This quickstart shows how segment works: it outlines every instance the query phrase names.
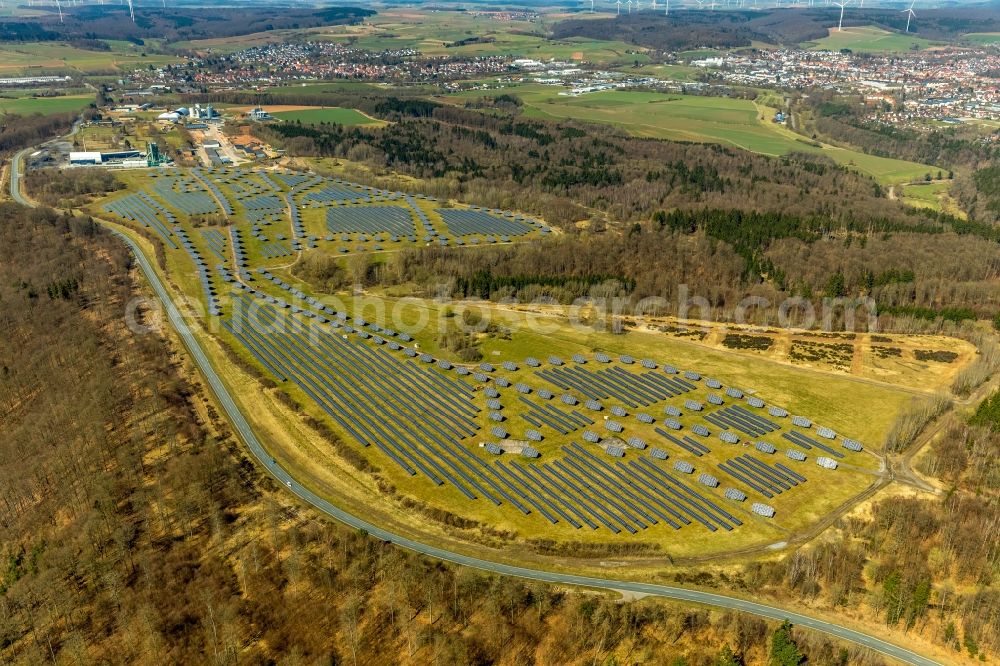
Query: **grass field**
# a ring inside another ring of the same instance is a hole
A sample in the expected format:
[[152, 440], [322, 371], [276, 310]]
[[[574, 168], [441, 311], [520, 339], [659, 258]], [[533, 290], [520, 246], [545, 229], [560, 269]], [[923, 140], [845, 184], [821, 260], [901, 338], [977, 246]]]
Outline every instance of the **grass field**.
[[57, 97], [40, 97], [36, 98], [26, 97], [13, 99], [0, 97], [0, 114], [32, 115], [37, 114], [47, 115], [60, 113], [80, 111], [95, 101], [93, 93], [83, 95], [72, 95]]
[[346, 92], [364, 92], [379, 88], [379, 85], [356, 81], [337, 81], [339, 82], [305, 83], [294, 85], [276, 86], [267, 88], [269, 93], [278, 93], [320, 94]]
[[140, 47], [130, 43], [113, 41], [108, 43], [112, 46], [112, 51], [93, 51], [81, 49], [57, 42], [32, 42], [12, 44], [0, 44], [0, 75], [7, 76], [47, 73], [56, 73], [109, 74], [177, 62], [177, 57], [147, 53]]
[[902, 52], [925, 49], [937, 44], [913, 34], [908, 35], [888, 31], [871, 26], [846, 28], [841, 31], [831, 28], [828, 36], [822, 39], [804, 44], [808, 48], [816, 50], [838, 51], [842, 49], [849, 49], [856, 52], [883, 53]]
[[928, 208], [949, 213], [964, 218], [964, 213], [950, 194], [951, 181], [934, 181], [936, 182], [924, 183], [906, 184], [902, 189], [901, 197], [904, 202], [912, 206]]
[[[542, 27], [535, 23], [522, 21], [500, 22], [487, 17], [478, 17], [462, 12], [427, 12], [391, 9], [374, 16], [364, 26], [339, 26], [325, 29], [316, 33], [327, 39], [350, 43], [359, 48], [376, 51], [405, 48], [416, 48], [426, 55], [449, 56], [471, 56], [508, 55], [545, 60], [553, 59], [579, 61], [608, 65], [649, 61], [643, 48], [621, 42], [579, 39], [553, 40], [547, 38]], [[479, 37], [479, 41], [461, 45], [457, 44], [472, 37]]]
[[962, 40], [977, 45], [985, 45], [1000, 44], [1000, 33], [969, 33], [962, 36]]
[[384, 125], [384, 122], [370, 117], [354, 109], [337, 107], [323, 107], [321, 108], [305, 108], [293, 111], [284, 111], [273, 113], [274, 117], [287, 122], [299, 122], [306, 124], [335, 123], [348, 126], [361, 125]]
[[[501, 92], [519, 95], [525, 102], [525, 115], [553, 119], [571, 119], [615, 125], [636, 136], [684, 141], [727, 144], [753, 152], [775, 156], [797, 152], [822, 154], [841, 164], [872, 176], [884, 184], [912, 181], [935, 169], [926, 165], [875, 156], [839, 147], [810, 142], [781, 125], [771, 122], [775, 110], [757, 105], [748, 100], [633, 91], [605, 91], [573, 97], [558, 94], [561, 89], [542, 85], [525, 85], [506, 88]], [[450, 96], [465, 99], [483, 96], [483, 91], [469, 91]]]
[[[750, 352], [737, 352], [643, 328], [630, 329], [623, 335], [613, 335], [589, 325], [572, 324], [562, 311], [477, 303], [448, 303], [408, 297], [405, 285], [386, 292], [328, 294], [298, 279], [288, 267], [297, 257], [263, 258], [262, 243], [253, 234], [241, 192], [271, 188], [269, 179], [242, 174], [238, 188], [220, 174], [214, 177], [235, 208], [234, 220], [242, 232], [250, 268], [265, 267], [285, 281], [336, 310], [412, 334], [419, 351], [457, 362], [455, 355], [442, 347], [440, 333], [462, 320], [462, 309], [474, 309], [495, 325], [478, 340], [486, 361], [499, 365], [502, 360], [515, 360], [522, 368], [501, 373], [511, 381], [537, 386], [542, 380], [523, 362], [526, 357], [570, 356], [578, 352], [593, 360], [595, 352], [622, 353], [694, 369], [820, 422], [877, 450], [895, 414], [910, 401], [914, 393], [907, 385], [920, 381], [919, 391], [931, 390], [927, 372], [899, 370], [892, 359], [884, 360], [887, 383], [799, 366]], [[248, 364], [258, 363], [248, 350], [220, 328], [204, 338], [215, 363], [248, 411], [273, 447], [270, 453], [295, 472], [296, 479], [328, 497], [348, 497], [373, 513], [404, 521], [415, 530], [438, 530], [444, 536], [482, 541], [484, 535], [447, 528], [415, 511], [399, 511], [405, 497], [514, 535], [521, 549], [532, 538], [607, 543], [612, 534], [604, 530], [575, 530], [565, 524], [552, 525], [535, 513], [528, 515], [484, 501], [468, 500], [451, 484], [436, 487], [422, 475], [409, 476], [374, 447], [356, 451], [381, 470], [378, 475], [394, 489], [390, 494], [369, 476], [353, 469], [271, 389], [264, 389], [230, 362], [220, 345], [225, 344]], [[732, 532], [714, 534], [698, 528], [669, 529], [654, 526], [628, 538], [659, 545], [671, 556], [685, 557], [770, 544], [783, 540], [854, 497], [879, 478], [880, 460], [870, 453], [849, 454], [842, 469], [828, 475], [812, 463], [799, 469], [812, 481], [771, 500], [780, 513], [773, 521], [754, 518], [744, 505], [725, 505], [746, 523]], [[172, 283], [198, 302], [204, 298], [192, 261], [183, 249], [166, 251], [166, 269]], [[304, 234], [316, 234], [320, 252], [334, 254], [342, 240], [326, 241], [324, 206], [300, 205]], [[328, 423], [346, 443], [355, 441], [348, 432], [335, 424], [298, 385], [286, 380], [278, 385], [309, 416]], [[580, 441], [579, 434], [546, 430], [545, 440], [536, 444], [543, 457], [535, 462], [505, 454], [529, 466], [561, 459], [563, 445]], [[514, 389], [506, 389], [503, 401], [506, 428], [519, 434], [532, 426]], [[214, 254], [202, 231], [177, 209], [178, 222], [186, 228], [193, 244], [210, 265], [220, 261], [232, 268], [231, 256]], [[699, 470], [708, 471], [747, 448], [709, 440], [711, 451], [696, 461]], [[130, 172], [120, 175], [129, 187], [114, 198], [152, 187], [153, 180], [142, 172]], [[496, 461], [479, 449], [480, 433], [457, 444], [486, 466]], [[626, 432], [654, 443], [659, 439], [652, 426], [629, 418]], [[434, 210], [438, 203], [421, 201], [417, 204], [440, 234], [448, 231]], [[270, 296], [290, 299], [288, 291], [259, 277], [251, 283]], [[261, 230], [273, 240], [279, 232], [292, 236], [286, 219], [262, 223]], [[229, 289], [213, 276], [225, 313], [232, 311]], [[475, 417], [482, 433], [493, 424], [486, 409]], [[171, 207], [173, 198], [153, 191], [152, 196], [162, 204]], [[384, 419], [392, 413], [392, 403], [383, 403], [377, 418]], [[721, 489], [697, 488], [722, 503]], [[649, 414], [662, 414], [662, 403], [649, 404]], [[296, 356], [303, 360], [314, 353], [297, 346]], [[626, 459], [633, 460], [645, 453], [630, 448]], [[388, 242], [377, 258], [398, 248]], [[348, 244], [355, 250], [365, 242], [354, 237]], [[700, 416], [691, 412], [686, 422], [700, 422]], [[692, 395], [704, 396], [703, 384]], [[358, 209], [374, 204], [351, 204]]]

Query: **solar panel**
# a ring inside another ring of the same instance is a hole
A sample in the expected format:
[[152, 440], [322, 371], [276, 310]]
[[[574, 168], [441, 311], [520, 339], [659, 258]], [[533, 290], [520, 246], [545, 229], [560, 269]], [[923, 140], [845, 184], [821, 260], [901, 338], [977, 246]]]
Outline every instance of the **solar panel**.
[[842, 440], [842, 446], [847, 449], [858, 452], [862, 451], [863, 447], [858, 441], [851, 439], [846, 438]]
[[761, 503], [753, 503], [751, 507], [752, 512], [756, 514], [761, 516], [770, 518], [774, 516], [775, 512], [774, 508], [769, 505]]
[[724, 493], [724, 496], [729, 499], [740, 502], [745, 501], [747, 497], [745, 493], [737, 489], [733, 488], [727, 488]]
[[680, 422], [672, 418], [668, 418], [663, 421], [663, 425], [671, 429], [676, 430], [680, 430], [682, 426]]
[[776, 452], [776, 448], [772, 444], [762, 441], [757, 441], [754, 445], [757, 450], [763, 453], [772, 454]]
[[792, 460], [801, 461], [806, 461], [807, 455], [796, 449], [788, 449], [786, 452], [786, 456]]
[[498, 386], [503, 387], [508, 387], [510, 384], [509, 380], [503, 377], [497, 377], [494, 381]]
[[664, 408], [664, 413], [670, 416], [678, 417], [681, 416], [681, 411], [676, 406], [669, 405]]
[[605, 428], [611, 432], [620, 433], [623, 431], [623, 426], [619, 423], [608, 419], [605, 423]]
[[494, 367], [490, 364], [485, 362], [480, 364], [479, 369], [483, 372], [489, 373], [494, 371]]
[[531, 388], [525, 384], [521, 383], [517, 383], [514, 387], [516, 391], [523, 394], [527, 394], [531, 392]]
[[749, 396], [746, 400], [747, 404], [755, 408], [760, 408], [764, 407], [764, 401], [758, 397], [754, 396]]
[[636, 419], [643, 423], [649, 424], [655, 422], [652, 416], [648, 414], [642, 413], [636, 413]]
[[628, 438], [627, 443], [630, 447], [638, 449], [645, 449], [647, 445], [645, 441], [637, 437], [633, 436]]
[[586, 441], [592, 443], [598, 443], [601, 439], [599, 435], [594, 432], [589, 430], [585, 430], [582, 434], [582, 438]]
[[700, 411], [704, 408], [701, 403], [694, 400], [688, 399], [684, 403], [685, 410], [694, 411]]
[[691, 426], [691, 431], [695, 434], [701, 436], [707, 436], [710, 434], [708, 429], [704, 426], [700, 424], [695, 424]]
[[816, 459], [817, 464], [822, 467], [833, 470], [837, 469], [838, 465], [836, 461], [831, 458], [821, 456]]
[[571, 395], [565, 394], [560, 397], [560, 400], [567, 405], [573, 405], [577, 404], [577, 399]]
[[610, 408], [610, 412], [614, 415], [619, 417], [623, 417], [627, 416], [627, 411], [623, 407], [615, 405]]
[[604, 451], [609, 455], [615, 457], [624, 457], [624, 449], [619, 446], [607, 446]]
[[543, 438], [542, 434], [536, 430], [530, 429], [525, 432], [525, 436], [528, 440], [535, 441], [541, 441]]
[[514, 362], [510, 361], [505, 361], [501, 364], [503, 368], [509, 371], [515, 371], [519, 368]]
[[819, 436], [829, 439], [835, 439], [837, 435], [833, 430], [827, 427], [817, 427], [816, 431]]
[[537, 358], [529, 357], [525, 360], [525, 364], [530, 367], [538, 367], [542, 364]]
[[488, 398], [498, 398], [500, 394], [494, 387], [491, 386], [484, 389], [484, 395]]
[[595, 361], [602, 363], [608, 363], [612, 360], [607, 354], [601, 353], [595, 353]]
[[560, 366], [564, 364], [561, 358], [554, 356], [550, 356], [548, 359], [549, 364], [556, 366]]
[[487, 443], [484, 447], [486, 451], [490, 453], [495, 455], [499, 455], [503, 453], [503, 449], [496, 444], [492, 443]]
[[707, 402], [714, 405], [721, 405], [724, 403], [723, 399], [719, 396], [715, 394], [709, 394], [707, 397]]
[[676, 471], [687, 474], [693, 473], [694, 469], [693, 465], [685, 461], [678, 460], [674, 463], [673, 467]]
[[687, 379], [693, 381], [697, 381], [701, 379], [701, 375], [696, 372], [692, 371], [684, 371], [683, 376]]
[[572, 356], [572, 358], [573, 362], [579, 364], [584, 364], [587, 362], [586, 361], [585, 357], [579, 354], [576, 354]]
[[801, 416], [792, 416], [792, 423], [793, 425], [805, 428], [810, 428], [812, 424], [808, 418]]
[[602, 410], [602, 405], [598, 401], [592, 400], [586, 400], [585, 407], [589, 409], [594, 411], [598, 411]]
[[654, 447], [650, 451], [650, 456], [654, 458], [662, 460], [667, 460], [668, 456], [667, 452], [662, 449]]
[[537, 389], [536, 395], [542, 398], [547, 400], [553, 398], [553, 393], [546, 389]]
[[679, 372], [678, 371], [674, 366], [670, 365], [665, 365], [663, 368], [664, 372], [668, 374], [676, 374]]
[[714, 488], [719, 485], [719, 480], [715, 477], [709, 474], [705, 473], [701, 473], [698, 478], [698, 482], [706, 486]]
[[488, 409], [493, 410], [498, 410], [502, 409], [502, 403], [497, 399], [488, 399], [486, 403]]
[[632, 356], [626, 355], [622, 355], [619, 357], [619, 361], [624, 364], [633, 364], [634, 360]]
[[743, 397], [743, 392], [736, 388], [732, 387], [728, 387], [725, 392], [727, 396], [732, 398], [739, 399]]
[[493, 436], [499, 439], [507, 439], [509, 435], [505, 428], [498, 426], [494, 426], [490, 431]]
[[720, 389], [722, 386], [721, 382], [715, 379], [711, 378], [706, 378], [705, 383], [708, 388], [715, 389]]
[[788, 416], [788, 412], [784, 409], [776, 406], [769, 406], [768, 411], [769, 415], [779, 418], [783, 418]]
[[502, 413], [494, 411], [489, 414], [490, 419], [496, 422], [501, 422], [505, 420], [505, 418]]
[[738, 444], [740, 440], [738, 436], [733, 433], [729, 431], [719, 431], [719, 437], [721, 441], [732, 444]]
[[538, 451], [532, 447], [528, 446], [524, 446], [521, 452], [522, 456], [530, 458], [538, 458], [540, 455]]

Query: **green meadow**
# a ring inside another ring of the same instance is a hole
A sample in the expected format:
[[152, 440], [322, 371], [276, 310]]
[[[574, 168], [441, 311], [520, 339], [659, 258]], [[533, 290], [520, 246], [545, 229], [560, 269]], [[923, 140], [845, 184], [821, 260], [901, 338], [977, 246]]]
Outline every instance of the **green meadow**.
[[111, 51], [90, 51], [55, 42], [0, 43], [0, 75], [7, 76], [63, 72], [68, 73], [96, 74], [120, 72], [175, 62], [176, 58], [172, 56], [152, 54], [145, 52], [151, 45], [140, 47], [125, 41], [110, 41]]
[[94, 101], [94, 95], [73, 95], [57, 97], [25, 97], [12, 99], [0, 97], [0, 114], [32, 115], [37, 114], [47, 115], [79, 111], [85, 108]]
[[888, 31], [871, 26], [845, 28], [841, 32], [832, 27], [827, 37], [803, 45], [814, 50], [838, 51], [842, 49], [848, 49], [858, 52], [883, 53], [900, 52], [925, 49], [936, 44], [913, 34], [905, 34]]
[[272, 115], [277, 118], [289, 122], [300, 122], [304, 124], [337, 123], [343, 125], [381, 125], [385, 122], [370, 117], [354, 109], [338, 107], [320, 107], [291, 111], [277, 112]]

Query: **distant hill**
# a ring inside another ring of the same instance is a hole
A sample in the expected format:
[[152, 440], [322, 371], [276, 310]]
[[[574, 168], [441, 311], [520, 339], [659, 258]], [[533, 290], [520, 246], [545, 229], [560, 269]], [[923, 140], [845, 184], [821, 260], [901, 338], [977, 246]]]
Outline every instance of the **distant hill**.
[[[575, 37], [621, 41], [658, 50], [675, 51], [701, 47], [731, 48], [749, 46], [755, 41], [788, 46], [824, 37], [839, 18], [839, 9], [832, 8], [728, 11], [684, 10], [672, 11], [669, 17], [648, 12], [603, 19], [571, 19], [557, 23], [553, 29], [553, 36], [560, 39]], [[938, 40], [950, 40], [969, 32], [990, 32], [1000, 30], [1000, 12], [984, 7], [929, 9], [919, 11], [910, 30], [923, 37]], [[844, 18], [844, 26], [863, 26], [874, 25], [888, 30], [903, 31], [906, 23], [905, 16], [897, 10], [849, 8]]]
[[0, 41], [44, 41], [78, 39], [122, 39], [137, 40], [156, 38], [171, 41], [228, 37], [272, 30], [306, 28], [357, 22], [377, 12], [357, 7], [330, 7], [321, 9], [310, 7], [215, 7], [207, 6], [194, 8], [180, 7], [159, 8], [144, 6], [137, 8], [135, 24], [131, 21], [127, 6], [107, 4], [76, 7], [64, 6], [65, 24], [60, 22], [53, 6], [49, 14], [37, 17], [0, 20]]

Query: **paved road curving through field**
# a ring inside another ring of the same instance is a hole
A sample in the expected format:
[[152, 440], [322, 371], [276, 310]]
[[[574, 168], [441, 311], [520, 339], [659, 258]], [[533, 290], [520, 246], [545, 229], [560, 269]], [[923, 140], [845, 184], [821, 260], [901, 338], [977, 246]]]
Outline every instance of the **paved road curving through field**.
[[[671, 586], [553, 572], [495, 562], [450, 551], [395, 534], [343, 510], [295, 482], [286, 470], [274, 462], [263, 446], [176, 306], [156, 271], [134, 240], [113, 228], [110, 232], [123, 241], [134, 255], [137, 263], [159, 299], [170, 323], [176, 330], [236, 432], [261, 465], [293, 494], [316, 509], [353, 528], [365, 531], [375, 538], [430, 557], [494, 573], [555, 584], [579, 586], [616, 591], [630, 595], [655, 596], [684, 602], [740, 611], [775, 620], [788, 620], [797, 626], [814, 630], [873, 650], [903, 663], [915, 666], [940, 666], [937, 662], [908, 649], [841, 625], [773, 606], [719, 594]], [[21, 196], [19, 162], [29, 150], [22, 151], [13, 159], [11, 171], [11, 195], [23, 205], [33, 205]]]

